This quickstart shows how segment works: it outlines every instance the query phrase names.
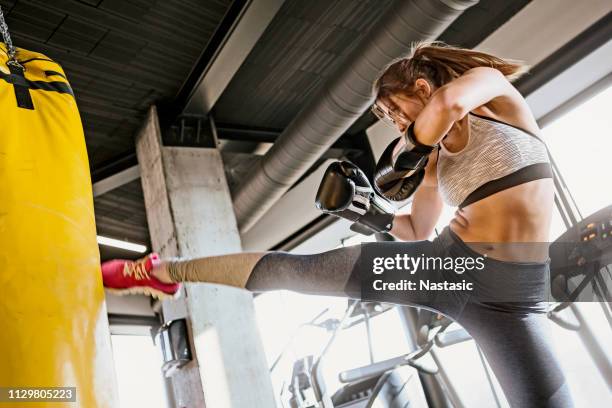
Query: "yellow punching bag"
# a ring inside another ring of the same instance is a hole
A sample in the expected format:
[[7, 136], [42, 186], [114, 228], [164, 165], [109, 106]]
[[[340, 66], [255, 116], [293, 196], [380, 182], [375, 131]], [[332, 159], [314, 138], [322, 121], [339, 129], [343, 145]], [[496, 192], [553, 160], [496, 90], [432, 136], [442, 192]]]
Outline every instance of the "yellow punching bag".
[[82, 126], [72, 90], [60, 65], [41, 54], [18, 48], [16, 56], [19, 65], [10, 63], [6, 45], [0, 42], [0, 387], [28, 388], [35, 387], [76, 387], [76, 402], [28, 402], [28, 394], [12, 394], [27, 398], [12, 406], [43, 407], [117, 407], [118, 402], [96, 235], [91, 182]]

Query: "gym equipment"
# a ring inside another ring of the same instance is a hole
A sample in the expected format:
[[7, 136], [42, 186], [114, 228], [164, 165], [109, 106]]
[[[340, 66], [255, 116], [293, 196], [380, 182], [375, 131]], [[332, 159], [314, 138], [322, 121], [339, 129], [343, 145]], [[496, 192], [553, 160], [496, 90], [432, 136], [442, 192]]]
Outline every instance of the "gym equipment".
[[[348, 384], [336, 392], [332, 397], [332, 402], [344, 402], [340, 406], [344, 408], [362, 407], [358, 404], [363, 400], [358, 392], [368, 394], [368, 404], [381, 403], [387, 403], [382, 407], [403, 407], [405, 397], [410, 396], [410, 406], [423, 407], [429, 406], [423, 388], [422, 377], [431, 377], [441, 384], [444, 392], [443, 399], [452, 401], [452, 407], [459, 408], [464, 406], [452, 384], [448, 379], [443, 367], [437, 359], [434, 350], [434, 346], [443, 347], [472, 339], [462, 328], [453, 330], [450, 338], [446, 338], [447, 330], [452, 322], [448, 319], [428, 311], [420, 309], [413, 309], [418, 316], [415, 329], [420, 334], [416, 344], [416, 349], [405, 355], [378, 362], [339, 373], [339, 380]], [[382, 385], [387, 381], [397, 383], [397, 378], [404, 378], [404, 396], [400, 396], [394, 393], [395, 386]], [[374, 388], [363, 390], [369, 384], [376, 379]], [[423, 358], [427, 355], [431, 356], [434, 364]], [[376, 390], [386, 390], [383, 394]], [[436, 406], [446, 406], [440, 403]], [[363, 405], [369, 407], [372, 405]]]
[[[343, 318], [326, 328], [333, 333], [317, 359], [311, 356], [297, 360], [294, 364], [292, 376], [286, 391], [290, 392], [289, 404], [290, 408], [366, 408], [375, 407], [396, 408], [408, 406], [417, 407], [428, 407], [428, 401], [423, 390], [420, 376], [430, 376], [435, 378], [442, 383], [445, 396], [442, 398], [452, 401], [452, 405], [436, 405], [460, 408], [464, 406], [433, 353], [434, 347], [445, 347], [472, 339], [462, 328], [447, 331], [452, 321], [425, 310], [419, 310], [419, 322], [416, 329], [421, 335], [416, 349], [408, 354], [356, 368], [339, 373], [339, 380], [346, 384], [334, 393], [330, 393], [322, 375], [322, 369], [327, 352], [333, 343], [339, 331], [364, 322], [368, 328], [368, 320], [395, 307], [376, 303], [364, 303], [350, 301]], [[422, 359], [428, 354], [432, 356], [435, 365]], [[370, 333], [368, 344], [371, 352]]]
[[294, 364], [292, 374], [292, 379], [288, 389], [292, 396], [289, 401], [289, 406], [292, 408], [317, 408], [318, 405], [314, 393], [311, 375], [310, 375], [314, 359], [314, 356], [311, 355], [304, 358], [298, 359]]
[[549, 256], [551, 260], [551, 297], [557, 304], [548, 311], [549, 318], [568, 330], [578, 330], [578, 325], [562, 317], [560, 312], [570, 306], [575, 302], [599, 301], [609, 322], [612, 327], [612, 314], [609, 303], [612, 299], [612, 293], [610, 289], [612, 285], [612, 205], [585, 218], [564, 233], [554, 242], [549, 246]]
[[386, 200], [378, 196], [374, 191], [366, 175], [355, 165], [348, 161], [340, 161], [330, 164], [325, 172], [317, 193], [315, 202], [317, 207], [323, 212], [347, 219], [353, 223], [349, 229], [365, 235], [381, 232], [387, 232], [391, 230], [394, 217], [394, 209]]
[[162, 372], [165, 377], [170, 377], [179, 369], [188, 363], [192, 360], [192, 355], [190, 346], [186, 318], [169, 321], [165, 323], [158, 329], [153, 338], [155, 343], [159, 342], [161, 346], [163, 358], [164, 362], [162, 366]]
[[[428, 408], [418, 376], [416, 371], [406, 366], [399, 366], [386, 371], [380, 376], [372, 377], [342, 389], [331, 398], [335, 407], [342, 408], [370, 408], [374, 407], [403, 408], [408, 406]], [[366, 393], [358, 388], [364, 388], [364, 384], [367, 388]]]
[[578, 304], [582, 302], [597, 302], [601, 307], [608, 322], [612, 328], [612, 311], [610, 305], [612, 298], [611, 288], [612, 284], [612, 204], [576, 223], [549, 246], [549, 254], [551, 261], [551, 299], [556, 302], [549, 308], [548, 315], [549, 319], [565, 329], [575, 331], [578, 335], [599, 371], [610, 387], [612, 387], [612, 365], [609, 360], [604, 346], [599, 341], [587, 323]]
[[[610, 290], [612, 283], [612, 205], [611, 205], [587, 217], [569, 229], [549, 246], [549, 255], [551, 259], [551, 293], [554, 299], [565, 304], [576, 301], [593, 301], [608, 302], [612, 301], [612, 294]], [[612, 321], [607, 313], [609, 320], [612, 326]]]
[[0, 185], [2, 189], [0, 204], [0, 281], [2, 288], [0, 299], [0, 314], [2, 321], [0, 344], [3, 354], [0, 366], [0, 384], [4, 387], [76, 387], [76, 407], [114, 407], [118, 405], [107, 315], [101, 276], [93, 206], [92, 187], [83, 131], [75, 99], [62, 67], [42, 54], [13, 47], [5, 24], [0, 12], [0, 25], [4, 43], [0, 43], [0, 108], [2, 115], [0, 146]]

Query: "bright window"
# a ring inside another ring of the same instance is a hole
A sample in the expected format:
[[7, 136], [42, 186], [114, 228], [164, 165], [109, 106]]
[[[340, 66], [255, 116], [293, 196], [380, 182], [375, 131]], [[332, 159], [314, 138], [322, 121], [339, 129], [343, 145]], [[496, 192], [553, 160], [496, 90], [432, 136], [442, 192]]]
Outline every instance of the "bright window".
[[612, 183], [608, 177], [612, 172], [612, 116], [610, 112], [612, 105], [612, 87], [609, 87], [558, 119], [548, 125], [543, 129], [544, 137], [559, 168], [583, 215], [588, 215], [612, 203]]
[[111, 338], [119, 393], [120, 407], [125, 408], [141, 407], [154, 408], [168, 408], [167, 402], [166, 391], [161, 371], [162, 358], [160, 349], [153, 344], [151, 337], [135, 335], [112, 335]]
[[[607, 206], [612, 204], [612, 182], [609, 177], [612, 172], [612, 116], [609, 111], [612, 104], [612, 87], [609, 87], [548, 125], [543, 130], [543, 136], [558, 167], [583, 216], [587, 216]], [[553, 239], [566, 229], [557, 213], [550, 232]]]

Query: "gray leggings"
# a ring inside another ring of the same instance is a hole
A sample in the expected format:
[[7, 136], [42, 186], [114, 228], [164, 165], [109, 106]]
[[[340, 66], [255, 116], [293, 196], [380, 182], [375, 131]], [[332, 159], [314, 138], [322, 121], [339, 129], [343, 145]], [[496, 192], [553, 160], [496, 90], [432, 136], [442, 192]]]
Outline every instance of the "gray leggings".
[[[543, 310], [542, 295], [546, 290], [549, 263], [518, 263], [486, 259], [486, 274], [470, 276], [470, 272], [459, 275], [451, 270], [428, 270], [427, 279], [431, 282], [457, 281], [464, 278], [474, 284], [473, 294], [432, 292], [424, 297], [422, 292], [413, 296], [410, 291], [391, 292], [387, 291], [362, 297], [359, 266], [366, 250], [389, 251], [413, 256], [468, 257], [482, 256], [469, 247], [447, 227], [435, 240], [412, 242], [379, 242], [338, 249], [315, 255], [295, 255], [279, 252], [266, 254], [255, 266], [247, 284], [247, 289], [258, 291], [276, 289], [288, 289], [305, 293], [339, 295], [333, 288], [343, 281], [345, 295], [354, 298], [420, 307], [444, 314], [463, 326], [481, 348], [501, 385], [508, 401], [513, 408], [534, 407], [572, 407], [573, 403], [564, 377], [550, 343], [547, 317]], [[521, 302], [494, 301], [496, 292], [502, 290], [505, 294], [520, 295]], [[492, 301], [481, 301], [488, 296]]]

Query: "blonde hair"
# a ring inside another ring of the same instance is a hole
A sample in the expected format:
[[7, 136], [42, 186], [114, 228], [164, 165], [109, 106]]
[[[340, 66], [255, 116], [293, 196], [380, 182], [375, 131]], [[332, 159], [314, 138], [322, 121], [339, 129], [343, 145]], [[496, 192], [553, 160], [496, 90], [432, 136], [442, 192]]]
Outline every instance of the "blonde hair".
[[528, 67], [524, 62], [505, 59], [482, 52], [450, 46], [442, 42], [418, 42], [413, 45], [409, 56], [394, 61], [388, 65], [372, 86], [377, 99], [386, 98], [393, 94], [401, 93], [411, 96], [415, 81], [419, 78], [424, 78], [436, 87], [440, 87], [459, 77], [468, 70], [477, 67], [491, 67], [497, 69], [510, 81], [517, 79], [528, 71]]

